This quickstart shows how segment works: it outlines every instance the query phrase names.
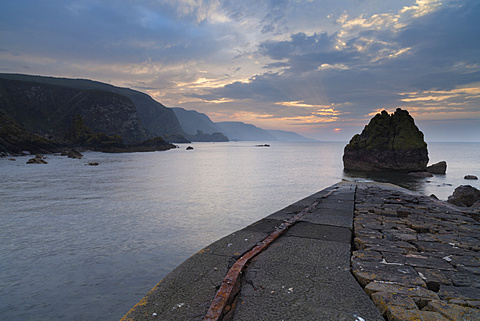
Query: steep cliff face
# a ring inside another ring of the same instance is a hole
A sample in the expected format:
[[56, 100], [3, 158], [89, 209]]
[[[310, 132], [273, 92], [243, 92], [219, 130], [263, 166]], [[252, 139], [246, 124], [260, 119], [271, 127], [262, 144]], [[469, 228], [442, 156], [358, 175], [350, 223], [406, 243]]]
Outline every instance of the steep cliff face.
[[355, 135], [344, 149], [343, 161], [345, 170], [357, 170], [378, 171], [387, 170], [408, 172], [411, 171], [424, 171], [428, 162], [428, 157], [427, 144], [425, 143], [423, 134], [416, 126], [413, 119], [406, 110], [397, 109], [395, 113], [390, 115], [385, 111], [376, 115], [364, 129], [360, 135]]
[[0, 111], [0, 156], [11, 153], [12, 154], [20, 154], [26, 151], [32, 154], [43, 154], [59, 152], [62, 146], [44, 137], [28, 132], [12, 119]]
[[85, 121], [85, 125], [89, 127], [93, 132], [100, 132], [110, 135], [120, 135], [126, 143], [143, 141], [149, 138], [139, 119], [135, 106], [128, 97], [110, 92], [97, 90], [85, 90], [26, 81], [9, 80], [0, 78], [0, 110], [17, 122], [27, 130], [40, 135], [49, 135], [56, 136], [61, 138], [65, 136], [75, 116], [80, 114]]
[[50, 85], [79, 90], [83, 91], [90, 90], [96, 90], [110, 92], [125, 96], [131, 99], [135, 106], [140, 120], [144, 128], [153, 136], [163, 136], [161, 137], [184, 135], [183, 131], [176, 116], [173, 111], [153, 99], [148, 95], [138, 91], [127, 88], [118, 87], [108, 84], [85, 79], [76, 79], [60, 78], [15, 74], [0, 74], [0, 78], [12, 80], [33, 82], [46, 85]]
[[93, 90], [88, 90], [78, 94], [69, 101], [70, 108], [69, 112], [65, 115], [61, 125], [62, 130], [68, 128], [74, 116], [78, 114], [84, 118], [86, 126], [90, 128], [93, 132], [101, 132], [110, 135], [119, 135], [125, 143], [131, 143], [140, 142], [149, 138], [139, 119], [135, 106], [131, 100], [127, 97], [108, 92]]

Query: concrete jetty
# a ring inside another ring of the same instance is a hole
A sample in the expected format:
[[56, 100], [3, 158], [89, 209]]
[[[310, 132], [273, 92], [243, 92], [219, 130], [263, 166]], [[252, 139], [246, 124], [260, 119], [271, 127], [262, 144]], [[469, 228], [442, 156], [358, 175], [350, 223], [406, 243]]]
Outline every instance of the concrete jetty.
[[[440, 201], [390, 184], [343, 181], [299, 201], [211, 244], [188, 259], [169, 274], [124, 316], [122, 320], [391, 320], [480, 320], [480, 224], [477, 216]], [[236, 267], [242, 260], [246, 263], [239, 268], [238, 278], [232, 276]], [[227, 293], [222, 290], [230, 287], [232, 291]]]

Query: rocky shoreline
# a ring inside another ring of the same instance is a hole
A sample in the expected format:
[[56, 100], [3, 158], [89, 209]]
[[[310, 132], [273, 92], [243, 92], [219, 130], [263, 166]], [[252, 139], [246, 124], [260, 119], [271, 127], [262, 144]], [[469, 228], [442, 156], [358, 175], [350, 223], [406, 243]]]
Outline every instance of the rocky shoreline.
[[387, 184], [357, 184], [354, 225], [354, 250], [351, 261], [353, 274], [383, 315], [389, 320], [480, 320], [480, 228], [479, 215], [469, 212], [446, 203]]

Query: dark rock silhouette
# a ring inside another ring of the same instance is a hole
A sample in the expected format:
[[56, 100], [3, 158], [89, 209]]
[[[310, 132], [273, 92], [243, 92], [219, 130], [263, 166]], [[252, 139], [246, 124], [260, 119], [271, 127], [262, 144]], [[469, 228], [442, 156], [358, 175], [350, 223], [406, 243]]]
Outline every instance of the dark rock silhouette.
[[465, 178], [463, 179], [472, 180], [478, 180], [478, 177], [474, 175], [467, 175], [463, 177]]
[[406, 172], [425, 171], [428, 160], [428, 155], [427, 144], [425, 143], [423, 133], [418, 129], [408, 111], [399, 108], [390, 116], [385, 110], [375, 116], [365, 128], [360, 135], [355, 135], [345, 147], [343, 156], [344, 168], [346, 170], [387, 171], [397, 171]]
[[44, 159], [43, 155], [37, 155], [33, 158], [29, 159], [26, 163], [27, 164], [48, 164], [48, 162], [44, 160]]
[[448, 202], [455, 205], [465, 207], [470, 207], [479, 201], [480, 201], [480, 191], [476, 188], [469, 185], [461, 185], [455, 189], [452, 195], [448, 197]]
[[444, 161], [442, 161], [431, 165], [426, 167], [427, 172], [434, 174], [444, 174], [446, 173], [447, 163]]

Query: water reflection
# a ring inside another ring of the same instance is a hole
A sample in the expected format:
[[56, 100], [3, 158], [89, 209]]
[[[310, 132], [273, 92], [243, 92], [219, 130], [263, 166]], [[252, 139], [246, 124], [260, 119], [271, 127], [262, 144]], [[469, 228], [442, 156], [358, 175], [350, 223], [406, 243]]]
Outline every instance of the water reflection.
[[425, 193], [426, 185], [430, 182], [428, 178], [422, 177], [418, 177], [412, 176], [407, 173], [397, 172], [384, 172], [368, 171], [348, 170], [344, 170], [344, 176], [346, 179], [361, 180], [370, 180], [374, 181], [394, 184], [410, 190], [422, 193]]

